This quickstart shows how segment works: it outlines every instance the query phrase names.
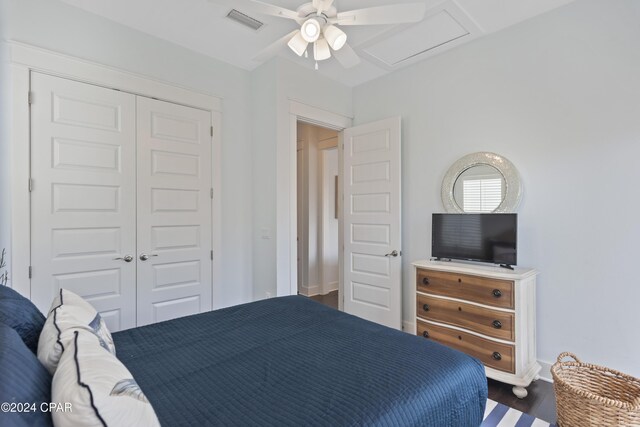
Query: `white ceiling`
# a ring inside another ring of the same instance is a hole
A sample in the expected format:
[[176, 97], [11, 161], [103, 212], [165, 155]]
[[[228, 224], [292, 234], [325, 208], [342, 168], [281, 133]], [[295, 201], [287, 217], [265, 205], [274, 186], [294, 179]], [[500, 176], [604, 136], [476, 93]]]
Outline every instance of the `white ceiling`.
[[[422, 1], [428, 6], [424, 21], [405, 25], [352, 26], [342, 28], [348, 34], [348, 42], [363, 59], [361, 63], [352, 69], [345, 70], [333, 58], [319, 63], [319, 73], [350, 86], [354, 86], [416, 62], [424, 60], [443, 51], [482, 36], [502, 29], [575, 0], [336, 0], [334, 4], [341, 11], [398, 3]], [[297, 28], [297, 24], [291, 20], [252, 13], [246, 1], [201, 0], [61, 0], [68, 4], [247, 70], [251, 70], [261, 64], [252, 59], [277, 39]], [[265, 23], [257, 32], [226, 18], [232, 7]], [[285, 46], [278, 51], [278, 55], [313, 69], [314, 61], [310, 58], [299, 57]], [[261, 0], [290, 9], [295, 10], [306, 0]]]

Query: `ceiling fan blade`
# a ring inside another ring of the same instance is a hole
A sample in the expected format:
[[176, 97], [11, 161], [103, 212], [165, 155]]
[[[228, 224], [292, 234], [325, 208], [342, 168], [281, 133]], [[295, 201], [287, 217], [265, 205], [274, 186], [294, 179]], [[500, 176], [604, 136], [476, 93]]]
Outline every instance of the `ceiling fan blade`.
[[314, 0], [313, 4], [314, 6], [317, 10], [317, 14], [318, 16], [329, 9], [332, 5], [334, 1], [335, 0]]
[[348, 11], [338, 13], [334, 23], [341, 25], [379, 25], [417, 22], [422, 20], [426, 11], [426, 5], [423, 3], [409, 3], [405, 4], [388, 5]]
[[361, 62], [360, 58], [352, 48], [346, 43], [342, 48], [336, 51], [332, 51], [333, 55], [340, 64], [345, 68], [353, 68]]
[[289, 9], [267, 3], [257, 0], [236, 0], [232, 1], [226, 0], [208, 0], [211, 2], [238, 9], [242, 11], [241, 9], [246, 8], [246, 12], [253, 12], [261, 14], [279, 17], [298, 21], [300, 18], [297, 12]]
[[296, 29], [276, 41], [265, 48], [252, 59], [253, 61], [261, 63], [266, 61], [277, 55], [282, 48], [287, 47], [287, 44], [292, 37], [300, 30]]

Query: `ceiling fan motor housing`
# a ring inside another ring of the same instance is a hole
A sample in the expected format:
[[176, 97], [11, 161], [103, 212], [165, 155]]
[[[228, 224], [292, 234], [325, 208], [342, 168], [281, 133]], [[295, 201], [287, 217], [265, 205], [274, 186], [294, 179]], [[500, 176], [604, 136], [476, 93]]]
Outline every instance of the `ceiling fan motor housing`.
[[[318, 16], [316, 8], [314, 7], [312, 3], [306, 3], [297, 8], [298, 16], [302, 19], [309, 17], [313, 15]], [[335, 6], [330, 6], [327, 10], [323, 10], [319, 16], [323, 16], [327, 19], [334, 18], [337, 16], [337, 10]]]

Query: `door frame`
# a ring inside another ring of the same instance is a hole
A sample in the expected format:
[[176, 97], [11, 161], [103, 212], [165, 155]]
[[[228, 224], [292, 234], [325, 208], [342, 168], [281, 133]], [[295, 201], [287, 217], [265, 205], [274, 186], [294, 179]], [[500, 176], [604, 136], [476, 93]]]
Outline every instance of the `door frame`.
[[[297, 279], [297, 172], [296, 150], [297, 146], [297, 122], [299, 121], [339, 131], [338, 147], [339, 167], [342, 168], [342, 130], [352, 126], [353, 119], [348, 117], [290, 99], [289, 104], [289, 138], [279, 139], [277, 144], [277, 164], [286, 167], [277, 167], [276, 216], [276, 288], [277, 296], [292, 295], [297, 295], [298, 286]], [[339, 271], [339, 292], [342, 296], [342, 267], [340, 262]], [[342, 242], [342, 222], [340, 214], [339, 225], [339, 242]], [[339, 185], [339, 204], [342, 199], [342, 189]], [[339, 244], [339, 256], [342, 257], [342, 243]], [[339, 297], [339, 308], [342, 309], [342, 301]]]
[[7, 43], [9, 55], [9, 80], [11, 88], [10, 156], [11, 166], [10, 174], [11, 226], [10, 249], [10, 278], [12, 287], [25, 296], [31, 298], [31, 281], [29, 277], [29, 269], [31, 265], [31, 232], [30, 215], [24, 214], [31, 211], [29, 185], [30, 174], [30, 77], [32, 71], [152, 98], [209, 111], [213, 128], [212, 149], [212, 186], [214, 193], [212, 204], [212, 246], [213, 251], [212, 272], [212, 308], [219, 308], [216, 303], [219, 299], [221, 272], [221, 197], [222, 99], [213, 95], [195, 91], [153, 78], [18, 42], [11, 41]]

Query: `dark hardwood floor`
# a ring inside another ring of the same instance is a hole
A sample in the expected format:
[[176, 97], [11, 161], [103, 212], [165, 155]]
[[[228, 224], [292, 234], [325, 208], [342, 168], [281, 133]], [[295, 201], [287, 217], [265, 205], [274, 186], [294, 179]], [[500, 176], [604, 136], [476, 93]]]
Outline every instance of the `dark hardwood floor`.
[[[512, 386], [488, 378], [488, 397], [493, 400], [520, 411], [531, 415], [551, 423], [556, 423], [556, 412], [555, 397], [552, 384], [543, 380], [539, 380], [532, 383], [527, 389], [529, 393], [527, 397], [523, 399], [519, 399], [511, 392]], [[310, 298], [321, 303], [338, 309], [338, 290], [325, 295], [317, 295]]]
[[337, 290], [324, 295], [319, 295], [311, 296], [310, 298], [316, 301], [334, 308], [338, 310], [338, 292]]
[[527, 388], [528, 392], [528, 396], [523, 399], [519, 399], [511, 392], [512, 386], [488, 378], [488, 397], [493, 400], [520, 411], [536, 417], [551, 423], [556, 423], [556, 412], [555, 397], [553, 389], [553, 384], [546, 381], [540, 380], [534, 382]]

